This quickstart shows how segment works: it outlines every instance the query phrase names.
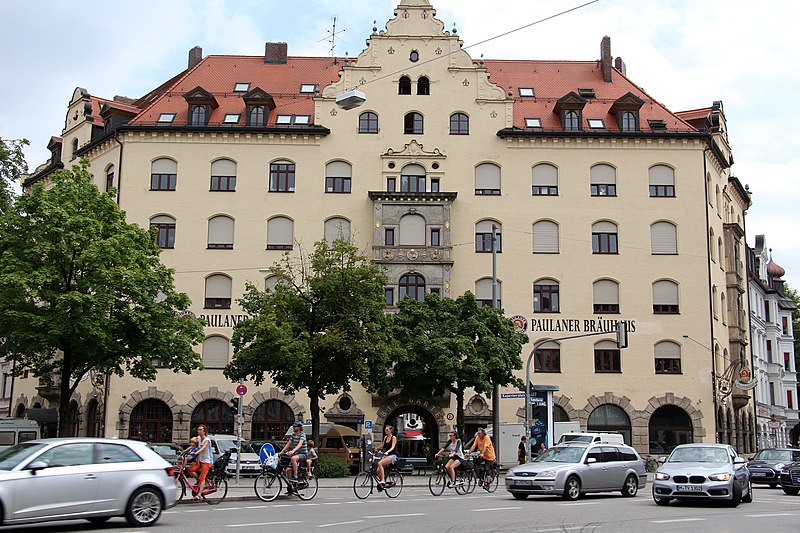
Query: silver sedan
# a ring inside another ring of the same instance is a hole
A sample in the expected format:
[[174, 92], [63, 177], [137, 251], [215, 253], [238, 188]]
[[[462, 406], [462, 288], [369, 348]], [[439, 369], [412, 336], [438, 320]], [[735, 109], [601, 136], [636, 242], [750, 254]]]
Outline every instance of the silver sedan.
[[69, 438], [65, 439], [44, 439], [25, 442], [0, 452], [0, 504], [3, 525], [31, 523], [54, 520], [85, 519], [98, 525], [114, 516], [124, 516], [132, 526], [149, 526], [157, 522], [163, 509], [174, 506], [176, 502], [176, 486], [172, 466], [143, 442], [90, 438]]

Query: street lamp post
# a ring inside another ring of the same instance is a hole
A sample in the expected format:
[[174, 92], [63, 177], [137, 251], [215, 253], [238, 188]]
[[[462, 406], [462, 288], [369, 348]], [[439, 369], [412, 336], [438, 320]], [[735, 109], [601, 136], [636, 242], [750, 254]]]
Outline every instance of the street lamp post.
[[[493, 385], [492, 400], [492, 417], [494, 444], [495, 449], [500, 452], [500, 400], [499, 385], [496, 381]], [[492, 308], [498, 309], [497, 278], [497, 225], [492, 223], [492, 235], [491, 239], [492, 249]]]

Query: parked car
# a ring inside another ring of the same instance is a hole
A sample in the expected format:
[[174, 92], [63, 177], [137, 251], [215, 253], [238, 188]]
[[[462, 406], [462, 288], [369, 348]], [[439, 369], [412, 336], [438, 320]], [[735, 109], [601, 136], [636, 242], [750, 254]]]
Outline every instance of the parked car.
[[624, 438], [622, 434], [609, 432], [565, 432], [559, 439], [558, 444], [561, 444], [569, 442], [581, 442], [585, 443], [596, 442], [601, 442], [619, 444], [624, 444]]
[[800, 491], [800, 460], [799, 462], [795, 462], [784, 465], [780, 472], [779, 479], [782, 490], [787, 494], [792, 495], [797, 495]]
[[116, 516], [124, 516], [133, 527], [150, 526], [157, 522], [163, 510], [176, 505], [176, 487], [172, 466], [142, 442], [112, 439], [87, 438], [35, 439], [0, 451], [0, 502], [3, 525], [22, 524], [54, 520], [85, 519], [95, 524], [100, 524]]
[[172, 464], [184, 448], [181, 448], [177, 443], [148, 443], [148, 446], [160, 456]]
[[512, 467], [507, 473], [505, 479], [506, 489], [517, 499], [524, 499], [533, 494], [557, 494], [568, 500], [578, 500], [584, 493], [620, 491], [623, 496], [631, 497], [636, 496], [638, 490], [645, 487], [647, 477], [643, 463], [637, 452], [632, 448], [623, 444], [571, 442], [552, 447], [527, 464]]
[[[218, 459], [220, 456], [230, 449], [234, 450], [225, 471], [229, 474], [236, 475], [236, 453], [238, 437], [234, 435], [208, 435], [211, 440], [212, 452], [214, 460]], [[239, 471], [240, 475], [258, 475], [261, 471], [261, 465], [259, 456], [246, 441], [243, 441], [240, 456], [240, 464]]]
[[654, 474], [652, 491], [655, 504], [666, 505], [673, 499], [695, 500], [699, 499], [728, 501], [731, 506], [736, 507], [740, 502], [751, 503], [753, 498], [752, 486], [746, 460], [738, 455], [733, 446], [722, 444], [683, 444], [676, 447], [668, 457], [658, 458], [661, 465]]
[[785, 448], [771, 448], [758, 451], [748, 464], [748, 469], [750, 473], [751, 483], [769, 484], [772, 488], [776, 487], [780, 482], [780, 473], [784, 466], [790, 463], [800, 461], [800, 450]]

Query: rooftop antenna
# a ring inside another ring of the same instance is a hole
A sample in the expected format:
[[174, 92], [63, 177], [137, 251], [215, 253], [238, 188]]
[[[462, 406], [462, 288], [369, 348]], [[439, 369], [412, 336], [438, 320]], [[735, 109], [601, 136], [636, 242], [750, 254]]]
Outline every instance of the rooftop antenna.
[[332, 56], [333, 60], [333, 64], [338, 64], [338, 62], [335, 53], [336, 39], [336, 35], [345, 32], [346, 28], [341, 29], [337, 31], [336, 26], [337, 20], [337, 16], [333, 15], [332, 29], [327, 30], [328, 35], [324, 38], [316, 42], [326, 41], [330, 43], [330, 48], [329, 50]]

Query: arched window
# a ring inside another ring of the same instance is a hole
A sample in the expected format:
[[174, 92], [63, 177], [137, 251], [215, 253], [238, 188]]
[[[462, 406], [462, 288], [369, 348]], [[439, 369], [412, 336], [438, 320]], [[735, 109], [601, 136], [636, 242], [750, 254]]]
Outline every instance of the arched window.
[[71, 147], [72, 149], [71, 158], [74, 159], [77, 157], [78, 144], [79, 142], [77, 138], [73, 138]]
[[598, 314], [619, 313], [619, 286], [617, 282], [605, 279], [607, 280], [598, 280], [593, 283], [593, 313]]
[[420, 165], [414, 164], [410, 164], [403, 167], [401, 174], [401, 192], [426, 192], [426, 169]]
[[411, 79], [407, 76], [401, 76], [399, 80], [398, 89], [398, 95], [411, 95]]
[[558, 195], [558, 170], [555, 166], [548, 164], [540, 164], [533, 167], [532, 172], [532, 196], [545, 195], [551, 196]]
[[720, 268], [724, 270], [725, 267], [724, 262], [725, 257], [724, 253], [724, 249], [722, 237], [718, 237], [717, 244], [718, 257]]
[[159, 247], [163, 249], [174, 249], [176, 232], [176, 222], [174, 218], [166, 215], [151, 217], [150, 224], [150, 228], [156, 228], [156, 240]]
[[233, 408], [220, 400], [215, 399], [212, 399], [201, 402], [194, 410], [191, 417], [191, 423], [193, 431], [200, 424], [205, 425], [208, 434], [234, 434], [234, 418], [235, 414]]
[[209, 276], [205, 279], [205, 299], [204, 308], [209, 309], [231, 309], [232, 279], [225, 275], [217, 274]]
[[709, 240], [708, 244], [710, 259], [714, 262], [716, 262], [716, 242], [714, 230], [713, 228], [709, 228]]
[[638, 131], [638, 122], [636, 114], [630, 111], [622, 112], [621, 123], [621, 131]]
[[554, 340], [543, 344], [536, 351], [534, 362], [534, 370], [538, 373], [557, 373], [561, 372], [560, 363], [560, 344]]
[[618, 240], [617, 225], [609, 221], [601, 221], [592, 225], [592, 248], [593, 254], [618, 254]]
[[501, 170], [498, 165], [491, 163], [484, 163], [475, 166], [475, 195], [501, 195]]
[[101, 430], [102, 420], [101, 415], [99, 412], [99, 407], [97, 399], [93, 399], [88, 402], [86, 410], [86, 437], [102, 437]]
[[681, 408], [675, 405], [663, 405], [654, 411], [649, 420], [649, 453], [655, 455], [668, 455], [677, 445], [693, 443], [693, 426], [690, 416]]
[[429, 78], [425, 76], [420, 76], [417, 81], [417, 95], [430, 95], [430, 83]]
[[173, 160], [165, 158], [161, 158], [153, 161], [151, 165], [151, 178], [150, 191], [172, 191], [176, 190], [177, 174], [177, 163]]
[[712, 181], [711, 174], [707, 172], [706, 179], [706, 186], [707, 198], [709, 206], [713, 206], [713, 197], [714, 191], [712, 187]]
[[293, 247], [293, 221], [287, 217], [277, 216], [268, 220], [267, 225], [267, 250], [291, 250]]
[[409, 214], [403, 216], [400, 220], [399, 233], [399, 245], [405, 245], [425, 246], [426, 242], [426, 223], [423, 216], [416, 214]]
[[173, 416], [171, 411], [167, 404], [160, 400], [151, 398], [139, 402], [133, 409], [130, 416], [128, 438], [150, 442], [172, 442], [173, 420]]
[[669, 280], [661, 280], [655, 282], [652, 287], [653, 307], [654, 314], [679, 314], [679, 293], [677, 283]]
[[712, 285], [712, 310], [714, 319], [718, 318], [718, 314], [717, 291], [716, 285]]
[[680, 345], [671, 341], [663, 341], [658, 343], [654, 346], [655, 366], [655, 374], [681, 374], [681, 352]]
[[67, 415], [66, 428], [67, 434], [62, 436], [68, 437], [66, 436], [74, 437], [79, 436], [80, 418], [78, 401], [71, 400], [68, 407]]
[[207, 125], [207, 110], [205, 105], [196, 105], [192, 106], [190, 116], [190, 125], [196, 126], [199, 125]]
[[237, 166], [234, 161], [227, 159], [221, 159], [211, 163], [211, 176], [210, 191], [234, 192], [236, 188], [236, 182]]
[[450, 135], [469, 135], [469, 118], [466, 114], [462, 113], [453, 113], [450, 117]]
[[502, 252], [502, 225], [498, 222], [490, 220], [482, 220], [477, 223], [475, 227], [475, 251], [478, 253], [492, 253], [492, 237], [493, 225], [496, 230], [495, 238], [496, 240], [496, 248], [498, 253]]
[[265, 106], [261, 105], [252, 105], [250, 109], [248, 117], [248, 126], [264, 126], [266, 123], [266, 117]]
[[349, 242], [351, 234], [350, 231], [350, 221], [344, 218], [338, 217], [334, 217], [325, 221], [324, 226], [324, 233], [326, 242], [331, 246], [335, 240], [343, 240]]
[[551, 279], [542, 279], [534, 283], [533, 292], [533, 301], [534, 313], [558, 313], [560, 310], [560, 298], [559, 283]]
[[359, 120], [358, 133], [365, 133], [374, 134], [378, 133], [378, 115], [373, 112], [364, 112], [359, 115]]
[[423, 134], [423, 117], [420, 113], [414, 112], [410, 112], [405, 115], [404, 120], [404, 134]]
[[542, 220], [534, 223], [532, 227], [533, 243], [533, 253], [559, 253], [559, 227], [557, 223], [547, 220]]
[[566, 411], [562, 407], [558, 405], [553, 405], [553, 414], [554, 422], [569, 422], [570, 419]]
[[581, 131], [580, 115], [575, 111], [570, 110], [563, 113], [563, 125], [564, 131]]
[[677, 229], [675, 225], [670, 222], [661, 221], [651, 225], [651, 248], [652, 254], [677, 254]]
[[279, 161], [270, 164], [270, 181], [269, 192], [295, 192], [295, 164], [287, 161]]
[[726, 304], [726, 300], [725, 293], [721, 291], [720, 296], [720, 307], [721, 321], [723, 325], [727, 325], [727, 315], [728, 309]]
[[251, 430], [251, 440], [283, 441], [287, 432], [296, 418], [289, 405], [282, 401], [278, 400], [269, 400], [260, 404], [255, 410], [253, 414]]
[[590, 172], [590, 192], [591, 196], [617, 196], [616, 185], [616, 169], [610, 165], [604, 164], [598, 164], [591, 167]]
[[648, 175], [649, 177], [649, 193], [651, 197], [675, 197], [675, 190], [674, 169], [665, 165], [655, 165], [649, 169]]
[[326, 164], [326, 180], [325, 193], [351, 193], [352, 166], [349, 163], [342, 161], [334, 161]]
[[399, 280], [399, 300], [403, 299], [407, 296], [421, 302], [424, 301], [425, 293], [425, 280], [423, 276], [419, 274], [405, 274]]
[[220, 336], [211, 336], [204, 339], [202, 346], [202, 359], [204, 368], [208, 369], [217, 368], [215, 369], [223, 368], [227, 365], [229, 358], [229, 351], [230, 343], [227, 338]]
[[221, 215], [210, 218], [208, 224], [208, 238], [207, 249], [233, 249], [234, 239], [234, 220], [227, 216]]
[[615, 342], [609, 341], [600, 341], [594, 345], [595, 373], [621, 373], [621, 356], [620, 351]]
[[631, 424], [630, 419], [623, 409], [617, 406], [609, 404], [604, 404], [597, 407], [589, 416], [587, 424], [587, 431], [592, 432], [610, 432], [621, 433], [626, 444], [631, 445]]
[[106, 169], [106, 174], [105, 191], [109, 191], [114, 188], [115, 182], [115, 169], [114, 165], [109, 165]]
[[[492, 294], [492, 285], [493, 283], [491, 278], [483, 278], [475, 282], [475, 297], [478, 303], [482, 307], [492, 307], [493, 303]], [[502, 308], [502, 283], [499, 279], [497, 282], [497, 304], [498, 308]]]

